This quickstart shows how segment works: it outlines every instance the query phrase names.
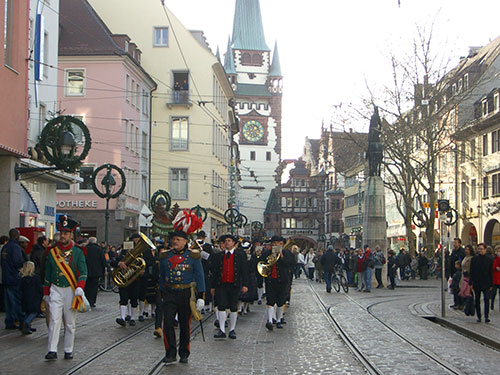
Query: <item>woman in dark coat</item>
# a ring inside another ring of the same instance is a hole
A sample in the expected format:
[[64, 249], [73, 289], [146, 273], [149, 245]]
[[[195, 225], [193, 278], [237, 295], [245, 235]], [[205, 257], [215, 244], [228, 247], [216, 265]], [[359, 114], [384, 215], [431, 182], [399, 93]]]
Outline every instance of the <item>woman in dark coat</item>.
[[243, 242], [241, 245], [242, 250], [246, 253], [248, 264], [247, 262], [248, 276], [248, 291], [240, 296], [239, 300], [244, 303], [242, 310], [242, 314], [246, 315], [249, 311], [249, 304], [252, 303], [258, 299], [257, 286], [256, 270], [257, 264], [257, 258], [254, 251], [249, 242]]
[[390, 289], [395, 289], [396, 285], [395, 281], [396, 275], [396, 271], [398, 267], [395, 256], [395, 252], [393, 250], [389, 250], [388, 253], [388, 276], [391, 285], [387, 288]]
[[22, 311], [25, 313], [26, 317], [22, 325], [22, 334], [32, 334], [31, 323], [38, 314], [43, 296], [43, 288], [39, 276], [35, 272], [35, 264], [30, 261], [24, 262], [24, 264], [20, 272], [21, 276], [21, 293]]

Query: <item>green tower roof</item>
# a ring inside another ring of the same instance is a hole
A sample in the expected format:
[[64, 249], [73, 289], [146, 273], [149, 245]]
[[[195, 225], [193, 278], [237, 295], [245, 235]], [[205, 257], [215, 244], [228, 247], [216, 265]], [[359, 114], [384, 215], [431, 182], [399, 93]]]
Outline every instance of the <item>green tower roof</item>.
[[228, 42], [228, 44], [225, 56], [224, 57], [224, 68], [226, 72], [226, 74], [237, 74], [235, 67], [233, 54], [233, 50], [231, 46], [231, 40], [229, 37]]
[[263, 26], [259, 0], [236, 0], [232, 40], [234, 49], [248, 50], [269, 51], [270, 50], [266, 43]]
[[282, 76], [279, 57], [277, 41], [275, 44], [273, 58], [269, 73], [269, 76], [277, 77], [281, 77]]

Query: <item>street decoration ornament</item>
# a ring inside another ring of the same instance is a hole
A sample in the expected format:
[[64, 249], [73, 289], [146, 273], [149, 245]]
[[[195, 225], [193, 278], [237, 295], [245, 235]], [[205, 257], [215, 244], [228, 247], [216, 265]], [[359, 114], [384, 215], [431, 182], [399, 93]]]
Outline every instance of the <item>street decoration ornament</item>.
[[166, 236], [173, 228], [172, 220], [174, 219], [179, 211], [178, 205], [176, 203], [172, 209], [172, 212], [170, 212], [171, 202], [171, 198], [169, 193], [165, 190], [159, 189], [152, 196], [150, 202], [150, 207], [153, 213], [152, 226], [152, 231], [154, 234]]
[[[68, 173], [76, 173], [80, 168], [83, 161], [87, 156], [91, 147], [91, 139], [89, 130], [85, 124], [80, 120], [72, 116], [61, 115], [48, 121], [41, 132], [39, 144], [41, 155], [38, 156], [54, 166], [46, 167], [24, 167], [16, 166], [15, 170], [16, 178], [25, 173], [52, 171], [61, 170]], [[75, 136], [81, 135], [81, 140], [76, 141]]]
[[[109, 164], [104, 164], [94, 170], [91, 178], [92, 188], [95, 193], [101, 198], [106, 199], [105, 224], [105, 243], [108, 244], [108, 234], [109, 212], [109, 200], [116, 198], [122, 194], [126, 186], [126, 178], [122, 169], [115, 165], [107, 163]], [[100, 179], [100, 185], [103, 190], [100, 189], [97, 183]], [[115, 177], [119, 177], [119, 181], [117, 184]]]
[[420, 228], [421, 228], [425, 227], [425, 223], [424, 212], [421, 210], [420, 210], [413, 214], [412, 219], [414, 225]]
[[[87, 156], [91, 146], [91, 140], [90, 133], [86, 125], [80, 120], [72, 116], [62, 115], [50, 120], [44, 127], [40, 136], [40, 146], [47, 160], [59, 169], [69, 173], [73, 173], [79, 169], [83, 161]], [[79, 146], [74, 137], [78, 134], [82, 134], [83, 147], [80, 153], [78, 153]]]
[[174, 229], [178, 231], [182, 231], [188, 235], [192, 234], [203, 227], [203, 222], [199, 216], [191, 210], [183, 210], [177, 214], [173, 221]]
[[201, 222], [205, 222], [207, 217], [207, 210], [203, 207], [199, 205], [194, 206], [196, 207], [191, 208], [191, 212], [192, 211], [203, 221]]

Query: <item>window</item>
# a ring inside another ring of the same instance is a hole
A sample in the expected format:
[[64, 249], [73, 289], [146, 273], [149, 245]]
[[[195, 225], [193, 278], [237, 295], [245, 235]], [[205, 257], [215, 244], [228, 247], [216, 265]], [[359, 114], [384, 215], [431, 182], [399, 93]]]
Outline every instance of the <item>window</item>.
[[37, 138], [41, 133], [45, 124], [47, 115], [46, 111], [46, 107], [45, 105], [40, 103], [39, 106], [39, 123], [38, 125]]
[[147, 202], [149, 194], [148, 193], [148, 181], [147, 176], [142, 175], [141, 178], [142, 183], [141, 194], [141, 198], [142, 200]]
[[494, 112], [498, 112], [499, 108], [499, 93], [496, 93], [494, 96]]
[[271, 152], [266, 152], [266, 159], [267, 161], [271, 161]]
[[138, 110], [140, 109], [141, 99], [141, 92], [139, 84], [137, 82], [135, 92], [136, 97], [135, 98], [137, 111]]
[[463, 81], [464, 79], [464, 90], [467, 90], [469, 85], [469, 76], [467, 72], [464, 76]]
[[157, 47], [167, 47], [168, 45], [168, 27], [155, 27], [154, 30], [154, 46]]
[[340, 233], [341, 225], [341, 221], [337, 220], [333, 220], [332, 223], [331, 228], [331, 232], [338, 233]]
[[488, 134], [484, 134], [483, 137], [483, 156], [489, 155], [488, 154]]
[[[83, 131], [80, 127], [76, 125], [72, 125], [71, 128], [75, 141], [79, 144], [83, 144], [84, 142], [84, 136]], [[75, 118], [83, 122], [84, 122], [84, 116], [82, 115], [73, 115]]]
[[244, 65], [251, 65], [251, 61], [252, 62], [250, 53], [249, 53], [246, 52], [242, 54], [241, 59], [241, 64]]
[[331, 202], [331, 209], [332, 211], [339, 210], [340, 210], [340, 200], [338, 199], [333, 199]]
[[171, 150], [188, 150], [188, 122], [189, 122], [187, 117], [172, 117], [171, 124]]
[[148, 137], [146, 132], [142, 132], [142, 157], [146, 159], [148, 158]]
[[126, 102], [128, 103], [130, 102], [131, 90], [131, 79], [129, 75], [127, 73], [126, 78]]
[[83, 180], [83, 182], [79, 183], [78, 191], [92, 191], [92, 175], [94, 170], [94, 166], [82, 166], [80, 169], [80, 176]]
[[476, 190], [477, 188], [477, 184], [476, 179], [472, 179], [471, 182], [471, 200], [476, 200], [477, 198], [477, 194]]
[[252, 65], [254, 65], [258, 66], [262, 65], [262, 55], [259, 53], [255, 53], [252, 57]]
[[461, 199], [462, 203], [468, 203], [469, 199], [468, 198], [469, 195], [467, 183], [465, 181], [461, 183]]
[[77, 70], [66, 70], [66, 96], [84, 96], [84, 84], [85, 86], [84, 69], [79, 69]]
[[492, 175], [492, 196], [495, 196], [500, 194], [500, 174], [497, 173], [497, 174]]
[[[50, 64], [49, 57], [49, 37], [47, 32], [44, 32], [43, 41], [43, 50], [44, 48], [43, 55], [43, 61], [46, 65]], [[43, 77], [48, 78], [49, 70], [48, 66], [43, 66]]]
[[188, 198], [188, 169], [177, 169], [172, 168], [171, 171], [170, 192], [171, 192], [172, 199], [182, 199], [184, 200]]
[[142, 89], [142, 113], [147, 116], [149, 116], [149, 96], [145, 89]]
[[250, 160], [256, 160], [256, 152], [254, 151], [250, 151]]
[[131, 79], [130, 96], [130, 102], [132, 107], [135, 107], [136, 101], [136, 93], [134, 92], [135, 88], [135, 80], [133, 79]]
[[488, 176], [487, 176], [483, 178], [483, 198], [487, 198], [489, 195], [488, 178]]
[[173, 83], [172, 104], [189, 104], [189, 71], [182, 71], [180, 72], [173, 72]]
[[7, 65], [12, 66], [13, 48], [13, 0], [4, 0], [4, 63]]
[[470, 142], [470, 157], [473, 162], [476, 158], [476, 144], [475, 139], [472, 139]]
[[492, 138], [491, 143], [492, 153], [494, 153], [500, 151], [500, 130], [498, 130], [492, 132]]
[[57, 192], [70, 192], [70, 185], [66, 183], [62, 182], [58, 182], [56, 185], [56, 188]]

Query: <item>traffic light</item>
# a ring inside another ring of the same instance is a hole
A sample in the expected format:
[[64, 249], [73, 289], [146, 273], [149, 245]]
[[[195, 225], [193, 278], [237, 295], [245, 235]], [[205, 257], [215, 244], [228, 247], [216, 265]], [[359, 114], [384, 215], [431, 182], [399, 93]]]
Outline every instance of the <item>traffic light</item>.
[[438, 211], [442, 213], [444, 212], [448, 212], [450, 209], [450, 207], [449, 200], [445, 199], [439, 199], [438, 202]]

